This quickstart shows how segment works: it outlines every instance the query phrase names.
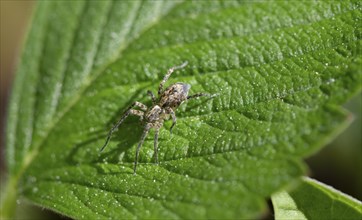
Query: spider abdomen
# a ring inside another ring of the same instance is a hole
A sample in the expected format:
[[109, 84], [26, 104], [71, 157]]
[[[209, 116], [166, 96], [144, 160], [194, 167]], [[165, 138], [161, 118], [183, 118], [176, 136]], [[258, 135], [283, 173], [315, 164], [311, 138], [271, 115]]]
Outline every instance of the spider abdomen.
[[159, 105], [163, 108], [169, 107], [173, 109], [177, 108], [183, 101], [187, 100], [188, 93], [191, 86], [189, 84], [183, 83], [175, 83], [166, 88], [160, 97]]

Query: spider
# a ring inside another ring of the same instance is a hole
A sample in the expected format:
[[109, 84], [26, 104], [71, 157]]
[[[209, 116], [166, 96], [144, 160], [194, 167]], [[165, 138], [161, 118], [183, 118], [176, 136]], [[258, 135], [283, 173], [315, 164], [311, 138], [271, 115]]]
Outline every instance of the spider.
[[[134, 173], [135, 175], [138, 161], [139, 153], [145, 139], [151, 128], [155, 128], [154, 143], [154, 153], [155, 163], [158, 164], [158, 137], [160, 128], [163, 126], [164, 121], [169, 119], [170, 115], [173, 121], [169, 131], [172, 135], [172, 130], [176, 123], [177, 119], [174, 111], [179, 107], [181, 103], [187, 100], [203, 96], [213, 97], [213, 95], [203, 93], [199, 93], [189, 96], [188, 93], [191, 86], [188, 84], [179, 82], [171, 85], [165, 89], [163, 89], [164, 85], [171, 75], [175, 70], [184, 68], [187, 64], [185, 61], [182, 65], [170, 68], [159, 85], [158, 92], [158, 98], [156, 98], [152, 91], [148, 90], [147, 93], [152, 99], [152, 106], [149, 108], [145, 105], [137, 101], [130, 105], [124, 113], [121, 118], [112, 128], [109, 132], [105, 143], [100, 150], [101, 153], [107, 145], [113, 133], [123, 122], [129, 115], [135, 115], [140, 117], [140, 119], [145, 125], [142, 135], [137, 147], [134, 164]], [[138, 107], [142, 110], [136, 110], [132, 107]]]

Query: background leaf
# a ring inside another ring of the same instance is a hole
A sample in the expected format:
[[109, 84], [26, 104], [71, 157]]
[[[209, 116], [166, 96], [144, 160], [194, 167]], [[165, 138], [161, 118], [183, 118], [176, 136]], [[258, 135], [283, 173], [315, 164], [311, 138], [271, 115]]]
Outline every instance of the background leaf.
[[276, 193], [272, 196], [272, 200], [275, 214], [275, 219], [349, 219], [359, 219], [362, 215], [362, 203], [336, 190], [331, 187], [310, 178], [303, 178], [302, 183], [290, 193], [284, 191]]
[[[301, 159], [316, 151], [347, 124], [349, 115], [338, 107], [360, 89], [361, 10], [358, 2], [246, 2], [233, 1], [191, 2], [168, 1], [164, 2], [118, 1], [86, 2], [78, 1], [71, 4], [59, 2], [39, 2], [18, 72], [10, 108], [7, 136], [7, 155], [12, 185], [19, 181], [19, 193], [35, 203], [75, 218], [135, 217], [192, 218], [248, 218], [257, 216], [265, 206], [263, 199], [301, 175], [304, 169]], [[110, 145], [102, 154], [98, 153], [108, 130], [127, 106], [135, 100], [151, 105], [146, 94], [147, 88], [155, 91], [167, 68], [189, 61], [187, 68], [175, 73], [169, 82], [186, 82], [192, 85], [192, 93], [200, 92], [219, 93], [216, 98], [194, 100], [184, 104], [177, 111], [178, 123], [171, 138], [168, 129], [172, 123], [167, 122], [160, 135], [159, 166], [153, 164], [153, 131], [147, 138], [141, 152], [137, 176], [132, 174], [135, 147], [143, 130], [136, 118], [129, 118], [114, 135]]]

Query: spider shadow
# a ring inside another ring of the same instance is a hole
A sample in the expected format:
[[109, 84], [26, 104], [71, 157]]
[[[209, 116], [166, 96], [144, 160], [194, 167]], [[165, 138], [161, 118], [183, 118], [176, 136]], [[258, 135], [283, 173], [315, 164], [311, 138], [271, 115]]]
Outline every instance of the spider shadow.
[[[105, 127], [108, 129], [100, 129], [84, 134], [89, 138], [84, 141], [76, 143], [69, 153], [66, 159], [68, 164], [74, 165], [83, 164], [93, 164], [93, 165], [101, 163], [119, 164], [120, 161], [125, 163], [130, 162], [134, 163], [134, 158], [130, 157], [128, 152], [130, 148], [138, 142], [142, 134], [144, 126], [139, 122], [139, 117], [130, 115], [113, 134], [110, 141], [105, 149], [101, 153], [100, 150], [105, 142], [109, 131], [117, 122], [127, 108], [129, 106], [134, 102], [136, 98], [140, 97], [141, 91], [143, 92], [145, 88], [141, 88], [132, 96], [126, 104], [118, 109], [107, 122]], [[144, 103], [149, 106], [151, 101]], [[148, 95], [145, 92], [144, 96]]]

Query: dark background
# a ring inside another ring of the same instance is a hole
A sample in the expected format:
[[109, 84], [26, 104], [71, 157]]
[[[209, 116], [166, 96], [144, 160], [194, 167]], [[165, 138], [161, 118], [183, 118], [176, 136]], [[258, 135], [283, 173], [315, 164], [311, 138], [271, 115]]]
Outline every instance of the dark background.
[[[310, 176], [362, 201], [362, 167], [361, 112], [361, 93], [347, 103], [345, 107], [352, 112], [355, 118], [354, 122], [340, 135], [318, 153], [306, 160], [310, 168]], [[5, 142], [5, 127], [7, 106], [9, 98], [12, 83], [22, 47], [27, 28], [31, 19], [31, 14], [34, 7], [34, 1], [26, 0], [0, 0], [1, 8], [1, 26], [0, 50], [1, 54], [0, 63], [0, 87], [1, 91], [0, 116], [0, 125], [1, 141], [0, 146], [1, 152], [0, 166], [1, 176], [1, 188], [3, 191], [4, 183], [4, 177], [6, 170], [4, 154]], [[65, 219], [66, 217], [59, 216], [49, 211], [34, 206], [25, 201], [20, 200], [17, 217], [27, 219], [31, 218], [34, 219]]]

